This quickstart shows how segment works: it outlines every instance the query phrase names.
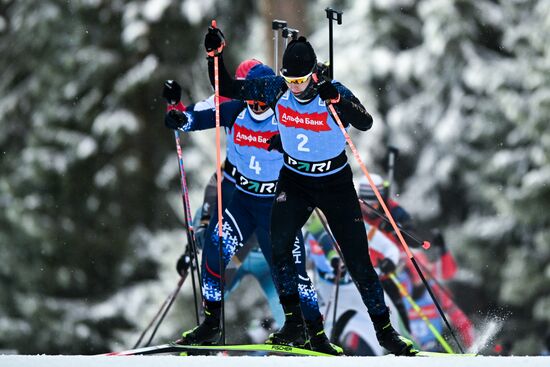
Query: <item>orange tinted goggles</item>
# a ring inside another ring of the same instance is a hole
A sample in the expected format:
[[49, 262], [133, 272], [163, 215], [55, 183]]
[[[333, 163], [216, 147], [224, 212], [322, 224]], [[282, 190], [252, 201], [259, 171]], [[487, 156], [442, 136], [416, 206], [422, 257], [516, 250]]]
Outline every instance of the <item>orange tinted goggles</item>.
[[251, 106], [255, 106], [264, 107], [268, 105], [264, 102], [260, 101], [248, 100], [246, 100], [246, 103]]
[[292, 84], [300, 84], [305, 83], [309, 79], [312, 74], [312, 72], [311, 72], [304, 76], [298, 77], [288, 77], [282, 74], [282, 71], [280, 74], [284, 79], [287, 83]]
[[261, 101], [257, 101], [247, 100], [246, 103], [247, 103], [251, 106], [256, 106], [263, 107], [267, 106], [267, 103]]

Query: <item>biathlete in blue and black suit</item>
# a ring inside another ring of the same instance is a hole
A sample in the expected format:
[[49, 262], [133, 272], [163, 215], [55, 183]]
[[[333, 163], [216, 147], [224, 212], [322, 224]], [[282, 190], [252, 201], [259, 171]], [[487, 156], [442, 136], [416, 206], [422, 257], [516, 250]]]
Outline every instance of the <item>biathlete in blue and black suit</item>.
[[[284, 153], [284, 164], [280, 172], [271, 219], [271, 240], [273, 248], [273, 272], [281, 303], [287, 315], [283, 328], [274, 334], [276, 338], [291, 340], [294, 334], [287, 332], [302, 321], [296, 316], [299, 305], [297, 274], [291, 259], [295, 232], [300, 230], [316, 207], [323, 211], [342, 251], [345, 264], [359, 291], [375, 327], [380, 345], [396, 355], [412, 355], [416, 353], [412, 342], [398, 334], [391, 324], [381, 284], [369, 258], [368, 242], [356, 191], [353, 185], [352, 174], [345, 152], [346, 140], [327, 108], [327, 102], [332, 104], [346, 128], [351, 125], [362, 131], [368, 130], [372, 125], [373, 119], [354, 95], [340, 83], [332, 81], [320, 72], [314, 50], [304, 37], [291, 41], [284, 52], [281, 75], [241, 81], [232, 79], [224, 65], [222, 52], [225, 42], [219, 29], [210, 27], [205, 39], [210, 78], [214, 83], [214, 55], [219, 59], [220, 94], [233, 99], [262, 101], [274, 110], [280, 135], [271, 139], [271, 147], [281, 149]], [[312, 321], [306, 319], [306, 326], [310, 335], [325, 337], [322, 318]]]

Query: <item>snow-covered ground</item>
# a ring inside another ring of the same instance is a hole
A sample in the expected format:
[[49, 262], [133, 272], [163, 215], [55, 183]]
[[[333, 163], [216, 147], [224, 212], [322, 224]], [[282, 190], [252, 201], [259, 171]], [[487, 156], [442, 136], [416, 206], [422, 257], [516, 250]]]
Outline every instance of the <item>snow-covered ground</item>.
[[214, 356], [202, 357], [150, 356], [112, 357], [97, 356], [18, 356], [0, 356], [0, 367], [89, 367], [96, 366], [109, 367], [114, 366], [141, 367], [158, 366], [167, 367], [206, 367], [210, 366], [225, 367], [282, 367], [301, 367], [305, 366], [326, 367], [359, 367], [363, 366], [374, 367], [440, 367], [523, 367], [546, 367], [550, 365], [550, 357], [460, 357], [418, 358], [388, 356], [384, 357], [250, 357], [218, 357]]

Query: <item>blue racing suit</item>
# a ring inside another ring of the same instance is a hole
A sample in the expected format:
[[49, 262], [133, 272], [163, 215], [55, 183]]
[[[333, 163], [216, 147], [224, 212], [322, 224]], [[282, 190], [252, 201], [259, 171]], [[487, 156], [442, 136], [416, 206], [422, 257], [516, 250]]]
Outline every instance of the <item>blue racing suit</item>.
[[[279, 130], [272, 112], [261, 120], [255, 120], [244, 102], [233, 101], [224, 103], [220, 107], [220, 124], [231, 130], [237, 154], [234, 163], [236, 167], [236, 191], [223, 213], [222, 238], [224, 269], [233, 256], [246, 242], [255, 231], [261, 250], [270, 265], [272, 249], [270, 237], [271, 210], [279, 172], [283, 162], [282, 154], [275, 151], [269, 153], [267, 141]], [[301, 232], [297, 229], [294, 233], [292, 252], [292, 259], [297, 277], [297, 287], [304, 317], [309, 320], [317, 320], [320, 316], [316, 292], [305, 268], [305, 251]], [[218, 227], [216, 223], [211, 235], [207, 235], [202, 255], [203, 293], [205, 300], [213, 302], [221, 300]], [[185, 112], [188, 122], [180, 129], [184, 131], [199, 130], [214, 127], [214, 111], [210, 110]], [[275, 279], [282, 279], [281, 274], [273, 274]], [[282, 287], [277, 287], [280, 293]]]

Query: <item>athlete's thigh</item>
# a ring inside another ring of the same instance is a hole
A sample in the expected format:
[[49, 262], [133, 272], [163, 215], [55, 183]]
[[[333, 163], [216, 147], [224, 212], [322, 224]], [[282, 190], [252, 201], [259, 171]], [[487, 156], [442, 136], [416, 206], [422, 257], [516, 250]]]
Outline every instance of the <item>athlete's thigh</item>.
[[[222, 237], [224, 260], [226, 265], [236, 252], [243, 246], [254, 230], [255, 225], [252, 217], [246, 208], [245, 201], [242, 197], [243, 194], [236, 190], [227, 208], [223, 211], [222, 222]], [[209, 247], [209, 249], [214, 249], [216, 253], [208, 252], [208, 264], [219, 264], [219, 248], [218, 244], [220, 240], [219, 235], [218, 225], [217, 223], [211, 235], [211, 240], [214, 245]]]
[[270, 231], [274, 247], [282, 246], [286, 249], [291, 248], [294, 242], [296, 234], [306, 222], [314, 208], [310, 199], [299, 187], [289, 180], [285, 180], [283, 175], [279, 182], [275, 199], [272, 206]]
[[369, 259], [368, 250], [368, 242], [365, 228], [358, 200], [351, 178], [349, 181], [342, 184], [337, 189], [323, 196], [319, 202], [319, 206], [326, 217], [332, 232], [344, 255], [344, 260], [353, 261], [365, 261]]
[[273, 202], [273, 198], [261, 198], [256, 201], [253, 207], [250, 208], [255, 224], [255, 234], [260, 248], [266, 262], [271, 266], [272, 254], [272, 248], [270, 235], [271, 217], [271, 213]]

